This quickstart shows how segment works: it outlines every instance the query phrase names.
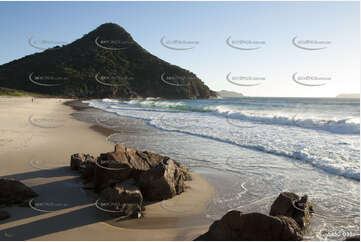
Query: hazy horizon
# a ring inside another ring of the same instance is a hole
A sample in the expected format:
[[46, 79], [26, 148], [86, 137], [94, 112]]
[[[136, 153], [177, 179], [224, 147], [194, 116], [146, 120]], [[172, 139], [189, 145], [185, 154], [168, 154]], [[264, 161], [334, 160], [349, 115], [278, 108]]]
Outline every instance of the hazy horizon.
[[0, 48], [0, 65], [42, 51], [33, 47], [30, 42], [37, 43], [44, 48], [71, 43], [104, 23], [112, 22], [124, 27], [139, 44], [152, 54], [170, 63], [186, 69], [194, 73], [213, 90], [218, 91], [222, 90], [235, 91], [251, 97], [335, 97], [342, 93], [360, 93], [360, 56], [359, 3], [355, 2], [101, 2], [27, 2], [26, 5], [20, 2], [0, 2], [0, 27], [3, 31], [2, 44]]
[[[360, 95], [360, 93], [340, 93], [335, 96], [328, 96], [320, 97], [322, 96], [316, 97], [318, 96], [312, 97], [306, 97], [288, 96], [253, 96], [245, 95], [244, 94], [240, 92], [235, 92], [244, 95], [244, 98], [245, 97], [251, 97], [268, 98], [336, 98], [353, 99], [359, 99], [359, 97], [339, 97], [337, 96], [344, 95]], [[223, 91], [227, 91], [234, 92], [236, 91], [221, 89], [223, 90], [213, 90], [217, 92]]]

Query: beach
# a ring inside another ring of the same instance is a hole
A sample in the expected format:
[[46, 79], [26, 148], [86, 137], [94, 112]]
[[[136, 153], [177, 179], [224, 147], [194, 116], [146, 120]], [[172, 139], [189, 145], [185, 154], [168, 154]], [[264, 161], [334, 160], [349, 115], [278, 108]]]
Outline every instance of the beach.
[[360, 4], [352, 2], [236, 2], [176, 2], [62, 2], [0, 3], [3, 29], [0, 69], [0, 240], [91, 241], [323, 241], [359, 241], [360, 229], [360, 41], [359, 34]]
[[93, 196], [84, 191], [82, 182], [77, 174], [70, 169], [70, 156], [75, 153], [89, 153], [95, 156], [114, 149], [114, 145], [106, 140], [106, 136], [112, 133], [109, 129], [80, 121], [74, 118], [77, 114], [75, 109], [63, 104], [71, 100], [54, 98], [8, 97], [0, 97], [0, 118], [1, 122], [0, 131], [0, 152], [1, 162], [0, 177], [5, 178], [13, 178], [19, 180], [39, 194], [35, 201], [47, 208], [43, 212], [27, 207], [11, 207], [1, 208], [11, 214], [10, 218], [1, 222], [0, 227], [1, 240], [191, 240], [208, 230], [211, 220], [206, 220], [201, 216], [208, 202], [214, 193], [214, 188], [204, 179], [200, 175], [193, 174], [193, 180], [187, 183], [187, 188], [185, 192], [169, 200], [146, 206], [145, 218], [119, 222], [105, 218], [95, 206]]
[[[0, 138], [1, 177], [18, 179], [40, 195], [33, 200], [38, 204], [35, 208], [19, 207], [8, 207], [0, 209], [10, 212], [11, 218], [1, 221], [0, 234], [3, 240], [192, 240], [208, 230], [209, 225], [231, 210], [268, 214], [272, 203], [282, 191], [293, 192], [301, 196], [308, 195], [315, 212], [311, 220], [311, 225], [304, 236], [304, 240], [342, 240], [359, 232], [359, 173], [352, 162], [342, 162], [341, 157], [337, 164], [322, 152], [335, 148], [334, 153], [357, 154], [357, 146], [352, 143], [358, 135], [332, 133], [337, 124], [346, 126], [335, 131], [353, 132], [354, 126], [342, 123], [328, 124], [316, 123], [312, 126], [305, 126], [306, 120], [300, 119], [294, 123], [284, 124], [277, 119], [275, 124], [269, 124], [270, 120], [263, 117], [263, 122], [248, 120], [236, 113], [225, 117], [218, 113], [201, 111], [201, 105], [208, 106], [235, 108], [226, 102], [240, 103], [246, 108], [251, 103], [264, 103], [263, 99], [204, 100], [200, 101], [147, 99], [126, 101], [109, 99], [81, 101], [77, 100], [22, 97], [18, 98], [0, 97], [1, 118]], [[170, 199], [147, 205], [143, 218], [120, 221], [95, 207], [97, 195], [84, 189], [84, 185], [78, 174], [70, 169], [70, 156], [75, 153], [87, 153], [96, 157], [101, 153], [112, 151], [115, 144], [121, 144], [134, 149], [150, 151], [167, 156], [186, 165], [192, 172], [193, 180], [186, 182], [186, 191]], [[295, 153], [298, 157], [287, 157], [274, 148], [285, 151], [301, 145], [309, 146], [306, 140], [313, 142], [314, 148], [321, 147], [326, 140], [329, 146], [319, 152], [309, 153], [316, 163]], [[273, 106], [277, 103], [284, 103], [283, 99], [269, 99], [265, 105]], [[343, 100], [340, 105], [350, 105]], [[225, 138], [233, 139], [236, 143], [232, 143]], [[338, 168], [340, 164], [346, 168]]]

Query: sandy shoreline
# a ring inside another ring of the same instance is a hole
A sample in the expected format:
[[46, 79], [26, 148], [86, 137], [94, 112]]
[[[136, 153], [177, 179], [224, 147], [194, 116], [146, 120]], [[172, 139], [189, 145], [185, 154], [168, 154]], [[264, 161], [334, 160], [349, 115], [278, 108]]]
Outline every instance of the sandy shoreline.
[[42, 202], [51, 202], [58, 205], [51, 212], [45, 213], [26, 208], [14, 207], [1, 209], [10, 212], [11, 218], [0, 222], [0, 234], [1, 240], [191, 240], [207, 230], [210, 222], [203, 219], [201, 215], [214, 190], [201, 176], [194, 175], [194, 180], [186, 185], [190, 186], [186, 192], [169, 200], [147, 206], [144, 219], [120, 222], [116, 223], [112, 220], [106, 221], [95, 207], [89, 195], [82, 189], [82, 185], [78, 175], [69, 169], [69, 156], [74, 153], [90, 153], [96, 156], [100, 153], [113, 150], [113, 145], [105, 141], [105, 135], [111, 134], [109, 130], [73, 119], [71, 115], [74, 109], [62, 103], [70, 100], [41, 98], [32, 102], [31, 97], [12, 98], [0, 97], [0, 118], [1, 122], [0, 131], [0, 148], [1, 166], [0, 173], [1, 177], [15, 178], [30, 186], [40, 195], [35, 201]]

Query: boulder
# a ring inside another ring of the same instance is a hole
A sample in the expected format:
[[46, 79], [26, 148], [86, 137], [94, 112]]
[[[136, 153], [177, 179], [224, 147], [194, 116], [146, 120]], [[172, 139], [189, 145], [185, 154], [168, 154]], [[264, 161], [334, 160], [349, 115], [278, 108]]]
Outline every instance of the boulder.
[[87, 184], [86, 182], [82, 188], [86, 190], [94, 190], [95, 188], [94, 182], [87, 182]]
[[100, 153], [99, 160], [111, 160], [116, 161], [119, 163], [126, 164], [130, 167], [140, 171], [144, 171], [148, 170], [153, 167], [157, 166], [165, 157], [156, 153], [145, 151], [138, 151], [134, 149], [126, 147], [118, 143], [115, 147], [114, 152], [110, 152], [101, 154]]
[[175, 162], [171, 159], [166, 157], [163, 162], [147, 171], [141, 173], [139, 177], [138, 182], [145, 200], [148, 201], [158, 201], [170, 198], [184, 191], [184, 177], [181, 169], [179, 169]]
[[1, 178], [0, 181], [0, 204], [8, 205], [17, 204], [22, 204], [26, 203], [30, 199], [34, 197], [38, 196], [33, 190], [22, 183], [13, 179]]
[[277, 198], [271, 206], [270, 215], [255, 213], [242, 214], [240, 211], [230, 211], [219, 220], [213, 223], [210, 227], [208, 232], [198, 237], [196, 240], [302, 240], [304, 234], [307, 227], [310, 223], [310, 218], [313, 212], [311, 204], [309, 203], [307, 195], [300, 198], [298, 195], [288, 192], [282, 192]]
[[348, 237], [344, 240], [347, 241], [360, 241], [360, 235], [356, 235]]
[[101, 192], [100, 197], [97, 204], [97, 207], [113, 216], [123, 216], [140, 218], [142, 214], [143, 209], [143, 198], [142, 194], [139, 189], [134, 182], [124, 182], [122, 183], [116, 184], [111, 187], [106, 188]]
[[189, 168], [182, 164], [176, 161], [174, 161], [174, 162], [178, 168], [182, 175], [184, 179], [184, 181], [188, 181], [192, 180], [191, 174], [189, 170]]
[[127, 164], [122, 163], [112, 160], [102, 160], [98, 159], [96, 163], [94, 184], [96, 193], [97, 192], [101, 192], [102, 190], [115, 184], [126, 180], [132, 177], [132, 175], [133, 169]]
[[94, 157], [88, 154], [79, 153], [71, 155], [70, 165], [72, 170], [78, 170], [78, 172], [81, 168], [81, 165], [86, 162], [90, 162], [94, 163], [95, 161]]
[[78, 154], [73, 154], [71, 157], [70, 165], [72, 170], [76, 170], [80, 172], [81, 174], [81, 178], [85, 180], [84, 182], [87, 183], [91, 181], [94, 178], [95, 174], [95, 166], [96, 168], [95, 158], [89, 154], [77, 153]]
[[100, 191], [105, 188], [113, 184], [121, 182], [127, 179], [132, 178], [137, 179], [141, 172], [146, 171], [158, 165], [165, 157], [155, 153], [146, 151], [139, 151], [117, 144], [115, 148], [114, 152], [110, 152], [101, 154], [98, 158], [96, 163], [95, 174], [95, 183], [96, 191]]
[[312, 212], [313, 214], [313, 209], [310, 203], [309, 203], [307, 195], [300, 198], [297, 194], [292, 193], [288, 192], [282, 192], [277, 198], [274, 202], [271, 207], [270, 214], [272, 216], [285, 216], [293, 218], [299, 225], [303, 231], [310, 223], [310, 219]]
[[81, 174], [81, 178], [85, 180], [85, 184], [86, 183], [92, 180], [95, 176], [96, 163], [95, 160], [89, 159], [80, 164], [80, 166], [79, 170]]
[[0, 211], [0, 221], [3, 220], [4, 220], [10, 217], [10, 214], [6, 211]]
[[80, 153], [75, 154], [71, 155], [70, 164], [72, 170], [79, 170], [80, 165], [84, 160], [85, 162], [85, 159], [84, 154]]
[[199, 241], [237, 240], [241, 240], [252, 241], [256, 240], [260, 241], [277, 240], [302, 240], [302, 231], [298, 224], [291, 218], [283, 216], [275, 217], [266, 215], [259, 213], [253, 213], [243, 214], [242, 212], [233, 210], [229, 212], [219, 220], [215, 222], [210, 226], [209, 231], [195, 239]]
[[91, 155], [79, 153], [71, 155], [71, 169], [80, 171], [82, 177], [88, 185], [83, 188], [88, 189], [93, 189], [99, 193], [103, 190], [116, 184], [121, 183], [128, 179], [133, 179], [139, 182], [141, 189], [145, 194], [145, 199], [151, 201], [157, 201], [169, 198], [184, 191], [184, 181], [191, 180], [191, 176], [187, 167], [162, 155], [146, 151], [140, 151], [117, 144], [113, 152], [102, 153], [96, 160]]

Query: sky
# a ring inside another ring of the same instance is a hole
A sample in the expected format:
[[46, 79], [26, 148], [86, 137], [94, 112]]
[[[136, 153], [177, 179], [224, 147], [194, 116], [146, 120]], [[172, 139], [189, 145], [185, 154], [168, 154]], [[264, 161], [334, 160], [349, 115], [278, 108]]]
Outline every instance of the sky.
[[0, 65], [33, 53], [42, 52], [28, 43], [36, 43], [42, 47], [72, 42], [104, 23], [112, 22], [120, 25], [130, 33], [135, 41], [152, 54], [168, 62], [189, 70], [194, 73], [213, 90], [226, 90], [240, 92], [248, 96], [309, 97], [333, 97], [341, 93], [360, 93], [360, 2], [0, 2]]

